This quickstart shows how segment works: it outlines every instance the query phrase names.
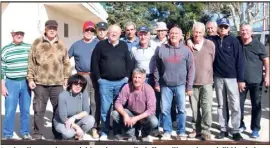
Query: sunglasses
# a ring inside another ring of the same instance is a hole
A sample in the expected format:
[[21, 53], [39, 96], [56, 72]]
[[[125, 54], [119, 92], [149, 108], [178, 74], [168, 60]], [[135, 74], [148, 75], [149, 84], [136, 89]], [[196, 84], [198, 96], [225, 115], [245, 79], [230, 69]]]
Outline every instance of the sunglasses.
[[75, 82], [74, 84], [73, 82], [73, 85], [83, 87], [83, 83], [79, 82]]
[[229, 26], [227, 25], [220, 25], [219, 28], [221, 29], [225, 28], [223, 29], [228, 29]]
[[85, 29], [85, 32], [90, 32], [88, 31], [92, 32], [96, 32], [95, 31], [94, 29], [87, 28], [89, 29]]

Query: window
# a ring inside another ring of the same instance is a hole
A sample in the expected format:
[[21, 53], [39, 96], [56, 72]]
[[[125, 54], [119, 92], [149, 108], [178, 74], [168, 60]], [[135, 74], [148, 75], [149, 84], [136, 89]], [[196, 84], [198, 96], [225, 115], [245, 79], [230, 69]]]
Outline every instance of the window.
[[69, 28], [68, 30], [68, 24], [64, 23], [64, 37], [69, 37], [69, 33], [68, 35], [69, 31], [68, 33]]

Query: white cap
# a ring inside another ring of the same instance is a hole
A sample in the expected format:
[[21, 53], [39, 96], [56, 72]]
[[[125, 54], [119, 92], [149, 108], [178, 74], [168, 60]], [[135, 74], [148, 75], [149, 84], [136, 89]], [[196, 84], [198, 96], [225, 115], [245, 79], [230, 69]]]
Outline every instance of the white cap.
[[156, 30], [168, 30], [167, 26], [165, 22], [159, 22], [158, 21]]
[[12, 31], [10, 32], [24, 32], [24, 29], [20, 27], [13, 27]]

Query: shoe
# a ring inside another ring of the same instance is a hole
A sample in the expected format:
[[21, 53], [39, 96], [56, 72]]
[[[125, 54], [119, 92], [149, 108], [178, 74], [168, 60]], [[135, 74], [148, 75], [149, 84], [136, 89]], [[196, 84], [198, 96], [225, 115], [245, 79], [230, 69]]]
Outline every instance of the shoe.
[[233, 134], [233, 140], [238, 141], [243, 140], [242, 135], [241, 137], [240, 133], [237, 133]]
[[164, 133], [161, 138], [161, 140], [172, 140], [171, 135], [170, 133]]
[[12, 136], [9, 136], [2, 138], [2, 140], [12, 140], [14, 138]]
[[108, 140], [108, 135], [104, 133], [102, 133], [99, 139], [100, 141], [104, 141]]
[[180, 134], [177, 136], [177, 140], [187, 140], [187, 136], [188, 137], [184, 132], [184, 134]]
[[34, 134], [32, 137], [33, 139], [38, 140], [42, 140], [42, 135]]
[[117, 141], [124, 140], [125, 138], [122, 134], [118, 134], [114, 136], [114, 140]]
[[129, 140], [126, 141], [131, 142], [137, 142], [138, 141], [136, 137], [137, 136], [133, 136], [127, 139]]
[[141, 140], [144, 142], [153, 142], [153, 138], [149, 135], [147, 136], [142, 138]]
[[253, 130], [250, 136], [252, 138], [258, 138], [259, 136], [259, 131], [255, 130]]
[[223, 139], [224, 137], [228, 137], [228, 132], [221, 131], [219, 134], [219, 135], [216, 136], [217, 139]]
[[201, 139], [206, 141], [207, 140], [211, 140], [211, 135], [209, 134], [202, 134], [201, 138], [203, 138]]
[[97, 129], [93, 128], [91, 131], [91, 134], [94, 139], [98, 139], [99, 137], [99, 133], [98, 135]]
[[22, 136], [22, 139], [25, 140], [32, 140], [32, 137], [28, 134], [26, 134]]
[[161, 137], [162, 135], [162, 133], [157, 129], [158, 130], [153, 130], [151, 134], [152, 136], [157, 137]]
[[242, 133], [245, 131], [246, 131], [246, 127], [244, 126], [243, 126], [239, 128], [239, 132]]
[[190, 138], [194, 138], [201, 137], [201, 133], [196, 133], [196, 131], [194, 129], [193, 131], [189, 133], [188, 137]]

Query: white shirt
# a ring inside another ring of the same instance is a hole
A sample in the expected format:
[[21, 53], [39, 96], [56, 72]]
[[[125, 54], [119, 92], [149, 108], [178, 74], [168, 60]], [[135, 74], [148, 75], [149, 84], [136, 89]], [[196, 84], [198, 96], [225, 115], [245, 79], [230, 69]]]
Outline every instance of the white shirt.
[[204, 41], [204, 39], [201, 39], [203, 40], [199, 42], [201, 43], [195, 44], [194, 43], [194, 48], [198, 51], [200, 51], [203, 45]]
[[152, 74], [154, 73], [155, 59], [155, 51], [157, 47], [156, 44], [152, 43], [154, 41], [150, 41], [150, 42], [147, 48], [143, 49], [139, 44], [135, 47], [132, 47], [132, 55], [135, 59], [136, 61], [136, 65], [134, 66], [145, 69], [147, 74]]

